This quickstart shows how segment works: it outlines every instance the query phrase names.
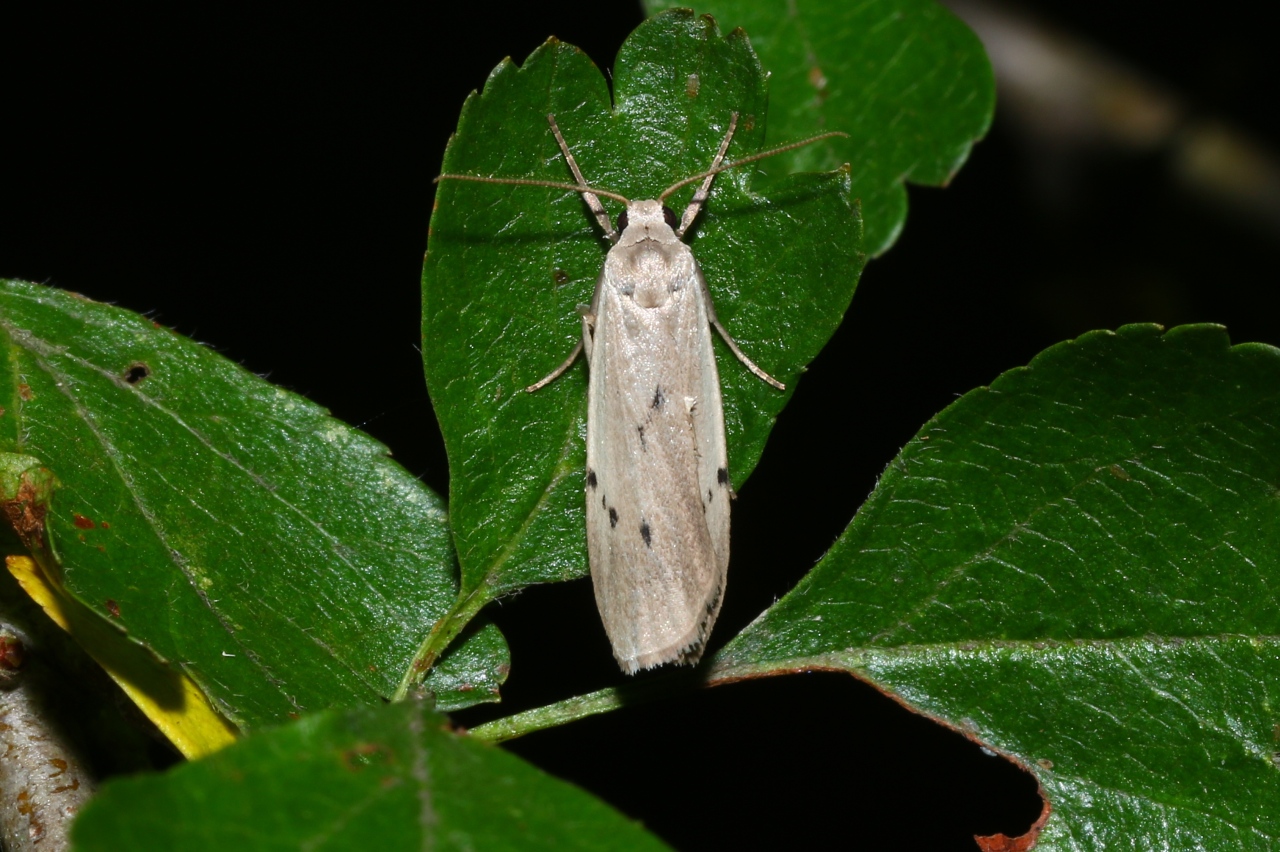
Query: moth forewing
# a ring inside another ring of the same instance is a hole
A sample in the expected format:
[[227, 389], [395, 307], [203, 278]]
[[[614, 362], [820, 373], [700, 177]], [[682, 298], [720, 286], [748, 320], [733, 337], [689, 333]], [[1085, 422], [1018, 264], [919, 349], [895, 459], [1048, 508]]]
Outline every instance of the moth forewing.
[[[586, 494], [588, 549], [597, 604], [617, 662], [627, 674], [669, 662], [695, 663], [700, 657], [723, 600], [729, 553], [729, 480], [721, 393], [711, 336], [713, 325], [734, 353], [753, 373], [780, 389], [784, 386], [755, 365], [739, 348], [717, 318], [706, 281], [689, 247], [680, 241], [705, 204], [717, 173], [838, 134], [830, 133], [724, 163], [739, 117], [735, 113], [708, 170], [673, 183], [655, 200], [631, 201], [620, 194], [588, 185], [552, 116], [547, 116], [575, 183], [448, 174], [436, 178], [561, 188], [579, 193], [612, 244], [607, 254], [589, 308], [582, 311], [583, 340], [556, 370], [527, 389], [533, 391], [556, 379], [584, 348], [589, 362]], [[691, 183], [699, 184], [682, 216], [677, 218], [662, 202], [675, 191]], [[627, 208], [615, 231], [599, 197], [621, 201]]]
[[606, 260], [599, 291], [590, 364], [587, 451], [587, 530], [592, 575], [598, 606], [618, 663], [628, 673], [673, 661], [697, 661], [719, 609], [728, 562], [728, 496], [725, 446], [719, 391], [710, 333], [693, 255], [658, 218], [668, 238], [647, 238], [626, 246], [627, 234], [643, 224], [644, 202], [636, 202], [628, 209], [629, 227]]

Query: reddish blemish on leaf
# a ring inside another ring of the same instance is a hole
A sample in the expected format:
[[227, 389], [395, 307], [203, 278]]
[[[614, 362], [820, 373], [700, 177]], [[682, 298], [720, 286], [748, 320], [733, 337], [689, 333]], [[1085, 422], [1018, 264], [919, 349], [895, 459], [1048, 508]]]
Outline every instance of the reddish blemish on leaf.
[[24, 546], [32, 550], [43, 549], [43, 530], [47, 509], [33, 483], [25, 476], [15, 497], [0, 504], [0, 508]]
[[107, 599], [105, 602], [105, 606], [112, 618], [120, 618], [121, 612], [118, 602], [113, 599]]
[[808, 74], [808, 81], [815, 90], [820, 101], [825, 101], [828, 95], [828, 80], [825, 76], [821, 68], [815, 65], [810, 68]]
[[21, 399], [27, 402], [35, 398], [29, 385], [25, 383], [20, 383], [18, 386], [18, 392]]
[[394, 763], [394, 753], [384, 745], [376, 743], [363, 743], [342, 752], [342, 760], [345, 767], [353, 771], [361, 770], [376, 763], [383, 764]]
[[95, 522], [91, 519], [78, 513], [75, 513], [73, 522], [76, 528], [83, 530], [87, 530], [95, 528], [96, 526]]

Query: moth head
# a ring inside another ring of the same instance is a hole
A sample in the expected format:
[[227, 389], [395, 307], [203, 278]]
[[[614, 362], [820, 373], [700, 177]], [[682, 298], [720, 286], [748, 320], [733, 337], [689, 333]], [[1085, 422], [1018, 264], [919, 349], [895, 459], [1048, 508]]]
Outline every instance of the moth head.
[[673, 210], [661, 202], [654, 200], [639, 200], [629, 202], [626, 208], [617, 217], [618, 230], [624, 232], [631, 226], [636, 226], [642, 230], [647, 230], [656, 226], [664, 225], [673, 231], [680, 225], [679, 219]]

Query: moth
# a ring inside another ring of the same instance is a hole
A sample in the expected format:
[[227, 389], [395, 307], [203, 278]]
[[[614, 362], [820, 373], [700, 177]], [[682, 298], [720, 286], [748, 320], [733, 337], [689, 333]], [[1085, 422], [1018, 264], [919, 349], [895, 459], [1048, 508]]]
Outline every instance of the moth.
[[[719, 321], [701, 268], [682, 239], [706, 203], [717, 173], [844, 133], [826, 133], [727, 163], [723, 162], [739, 121], [736, 111], [708, 169], [671, 185], [654, 200], [634, 200], [587, 183], [552, 114], [547, 119], [576, 183], [444, 173], [437, 178], [565, 189], [579, 193], [610, 243], [590, 306], [581, 306], [582, 338], [562, 364], [526, 390], [532, 393], [559, 377], [585, 351], [589, 369], [586, 486], [586, 510], [589, 559], [597, 604], [618, 665], [628, 674], [670, 662], [697, 663], [723, 602], [729, 556], [731, 491], [720, 386], [710, 331], [713, 326], [734, 354], [753, 374], [780, 390], [786, 387], [754, 364]], [[679, 219], [664, 202], [673, 192], [702, 181]], [[615, 229], [599, 197], [613, 199], [625, 205]]]

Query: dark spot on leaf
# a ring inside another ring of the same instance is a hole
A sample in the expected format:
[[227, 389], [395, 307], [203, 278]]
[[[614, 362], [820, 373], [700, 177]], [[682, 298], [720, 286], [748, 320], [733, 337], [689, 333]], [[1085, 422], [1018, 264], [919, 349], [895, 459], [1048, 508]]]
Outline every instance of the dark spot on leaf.
[[120, 608], [118, 602], [113, 599], [107, 599], [105, 602], [105, 607], [109, 613], [113, 618], [120, 618], [121, 614]]
[[610, 521], [611, 528], [616, 527], [618, 520], [618, 515], [615, 508], [610, 507], [608, 510]]
[[124, 376], [124, 380], [130, 384], [137, 384], [151, 375], [151, 370], [144, 362], [134, 362], [127, 367]]
[[94, 529], [96, 526], [95, 522], [91, 519], [78, 513], [74, 513], [73, 518], [74, 526], [79, 529], [84, 530]]
[[18, 392], [21, 399], [25, 401], [29, 401], [33, 399], [34, 395], [29, 385], [25, 383], [20, 383], [18, 386]]
[[1133, 478], [1120, 465], [1114, 464], [1109, 467], [1110, 473], [1116, 478], [1122, 481], [1129, 481]]
[[570, 279], [569, 275], [563, 269], [557, 268], [553, 271], [553, 279], [556, 285], [565, 285]]
[[640, 527], [640, 533], [646, 547], [651, 547], [651, 530], [649, 524], [645, 521], [642, 520]]

